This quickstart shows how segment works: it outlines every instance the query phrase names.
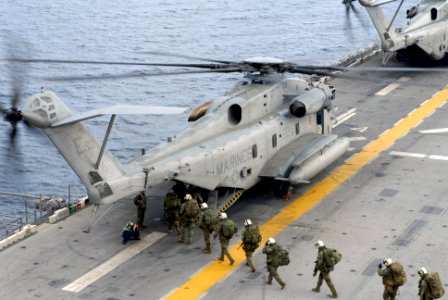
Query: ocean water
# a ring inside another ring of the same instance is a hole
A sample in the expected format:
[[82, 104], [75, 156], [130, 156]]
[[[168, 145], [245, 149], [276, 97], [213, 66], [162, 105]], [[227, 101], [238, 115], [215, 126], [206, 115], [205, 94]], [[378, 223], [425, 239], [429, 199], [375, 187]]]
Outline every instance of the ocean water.
[[[358, 13], [347, 14], [340, 0], [263, 1], [209, 0], [173, 1], [135, 0], [124, 1], [108, 0], [79, 1], [29, 0], [21, 1], [3, 0], [0, 4], [0, 57], [7, 57], [12, 53], [21, 57], [34, 58], [144, 62], [198, 62], [178, 58], [147, 55], [147, 51], [160, 51], [206, 58], [237, 61], [256, 56], [271, 56], [296, 63], [311, 64], [327, 64], [377, 41], [377, 34], [364, 9], [356, 2]], [[89, 65], [38, 64], [13, 66], [8, 62], [0, 61], [0, 102], [3, 107], [9, 107], [12, 93], [12, 81], [21, 86], [22, 105], [28, 96], [39, 91], [41, 87], [56, 92], [71, 110], [79, 112], [115, 104], [162, 105], [195, 107], [223, 93], [231, 87], [241, 74], [210, 74], [67, 82], [44, 82], [37, 77], [83, 75], [107, 75], [158, 70], [154, 68], [119, 66]], [[0, 192], [13, 192], [34, 195], [60, 195], [67, 198], [69, 188], [73, 199], [85, 192], [78, 179], [44, 134], [20, 124], [15, 146], [9, 144], [10, 125], [0, 119]], [[120, 161], [125, 162], [140, 154], [140, 149], [154, 146], [186, 126], [187, 115], [175, 116], [117, 116], [108, 147]], [[23, 209], [23, 198], [0, 195], [0, 215], [21, 213]], [[99, 139], [103, 138], [110, 117], [106, 116], [86, 122]], [[407, 1], [397, 18], [403, 25], [405, 10], [418, 1]], [[388, 16], [392, 15], [397, 4], [385, 6]]]

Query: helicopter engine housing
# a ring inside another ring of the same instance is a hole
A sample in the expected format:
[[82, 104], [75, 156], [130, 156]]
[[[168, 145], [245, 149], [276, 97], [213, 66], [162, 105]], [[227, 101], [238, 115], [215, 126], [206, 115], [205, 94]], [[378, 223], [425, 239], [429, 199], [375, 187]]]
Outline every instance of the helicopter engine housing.
[[334, 99], [335, 95], [335, 87], [326, 85], [321, 85], [293, 99], [290, 106], [290, 110], [291, 114], [299, 118], [303, 117], [307, 115], [316, 113], [324, 108], [330, 108], [331, 106], [330, 100]]

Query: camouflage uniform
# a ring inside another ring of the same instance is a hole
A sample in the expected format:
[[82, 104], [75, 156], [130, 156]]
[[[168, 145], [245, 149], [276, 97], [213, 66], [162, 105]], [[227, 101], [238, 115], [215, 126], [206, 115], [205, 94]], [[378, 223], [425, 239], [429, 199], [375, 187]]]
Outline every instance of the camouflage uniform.
[[194, 205], [197, 207], [196, 211], [199, 212], [199, 207], [194, 199], [189, 199], [191, 200], [187, 200], [181, 205], [180, 212], [182, 228], [181, 237], [179, 241], [181, 242], [185, 242], [185, 237], [187, 234], [187, 238], [186, 243], [191, 245], [191, 241], [193, 233], [194, 227], [195, 227], [198, 215], [197, 212], [195, 216], [191, 217], [186, 216], [186, 212], [185, 211], [186, 205]]
[[197, 201], [198, 205], [202, 204], [204, 201], [202, 195], [199, 191], [198, 188], [194, 188], [191, 194], [193, 198]]
[[418, 284], [419, 290], [418, 294], [420, 300], [433, 300], [432, 296], [429, 289], [428, 284], [426, 280], [427, 274], [422, 274]]
[[260, 241], [261, 243], [261, 235], [259, 235], [258, 242], [255, 244], [249, 242], [248, 239], [248, 233], [250, 230], [254, 230], [259, 227], [255, 225], [251, 224], [246, 226], [242, 236], [242, 247], [245, 252], [246, 259], [247, 263], [247, 265], [251, 268], [252, 272], [253, 272], [257, 271], [253, 263], [252, 258], [254, 252], [259, 246]]
[[230, 239], [226, 238], [222, 233], [222, 226], [226, 219], [220, 221], [217, 227], [214, 237], [215, 238], [219, 235], [221, 250], [220, 256], [217, 260], [224, 261], [224, 255], [229, 259], [230, 263], [230, 265], [233, 265], [234, 261], [228, 250], [228, 247]]
[[211, 211], [211, 209], [207, 207], [200, 212], [198, 222], [200, 229], [202, 230], [205, 244], [205, 248], [202, 250], [206, 253], [210, 254], [211, 252], [211, 239], [210, 237], [213, 232], [216, 229], [214, 225], [208, 225], [206, 224], [204, 219], [204, 215], [210, 211]]
[[318, 252], [317, 259], [315, 262], [315, 267], [313, 276], [315, 276], [319, 270], [319, 274], [318, 281], [316, 287], [312, 289], [315, 292], [320, 292], [320, 287], [322, 286], [324, 279], [332, 293], [331, 297], [336, 298], [338, 297], [338, 295], [330, 276], [330, 272], [333, 271], [334, 267], [330, 268], [328, 267], [324, 261], [324, 251], [326, 247], [324, 246], [318, 248]]
[[[181, 232], [180, 223], [180, 217], [179, 213], [180, 207], [180, 200], [175, 192], [170, 190], [166, 196], [164, 203], [164, 207], [166, 215], [166, 220], [168, 228], [168, 230], [171, 234], [172, 230], [174, 224], [175, 225], [177, 232], [179, 236]], [[173, 205], [170, 203], [174, 197], [176, 204], [177, 205]]]
[[138, 225], [140, 229], [146, 228], [147, 227], [143, 224], [144, 222], [144, 220], [146, 208], [146, 196], [144, 191], [141, 192], [141, 193], [134, 198], [134, 204], [136, 205], [137, 209], [137, 225]]
[[282, 289], [286, 286], [285, 282], [281, 279], [277, 271], [278, 266], [275, 259], [276, 251], [278, 246], [275, 244], [269, 244], [267, 242], [262, 251], [262, 253], [266, 254], [266, 260], [267, 268], [269, 273], [267, 281], [267, 284], [272, 284], [272, 279], [275, 278], [276, 280], [280, 285]]
[[394, 283], [392, 271], [390, 265], [389, 265], [384, 268], [378, 268], [378, 275], [382, 277], [382, 282], [384, 286], [383, 299], [386, 300], [395, 300], [395, 298], [397, 294], [399, 286], [394, 285]]

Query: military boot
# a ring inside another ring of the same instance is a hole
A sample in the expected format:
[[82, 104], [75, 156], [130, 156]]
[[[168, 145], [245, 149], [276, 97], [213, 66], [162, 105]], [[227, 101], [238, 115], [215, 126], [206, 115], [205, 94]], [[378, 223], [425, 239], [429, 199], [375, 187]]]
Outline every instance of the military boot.
[[312, 291], [318, 293], [320, 292], [320, 287], [315, 287], [317, 288], [313, 288]]
[[330, 296], [328, 297], [334, 298], [338, 298], [338, 295], [336, 290], [332, 282], [330, 281], [331, 282], [327, 282], [327, 283], [332, 294], [327, 296]]
[[208, 241], [206, 244], [206, 246], [203, 250], [204, 253], [211, 254], [211, 245]]

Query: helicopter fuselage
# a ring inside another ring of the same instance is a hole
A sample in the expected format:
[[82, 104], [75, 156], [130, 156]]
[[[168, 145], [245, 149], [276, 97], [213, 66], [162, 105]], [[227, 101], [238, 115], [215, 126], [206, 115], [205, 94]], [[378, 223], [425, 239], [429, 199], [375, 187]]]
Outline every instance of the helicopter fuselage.
[[50, 138], [87, 188], [91, 201], [99, 203], [110, 203], [170, 180], [182, 181], [209, 190], [213, 190], [220, 187], [230, 187], [248, 189], [265, 177], [269, 177], [296, 183], [308, 180], [345, 152], [349, 143], [331, 134], [332, 123], [330, 117], [331, 101], [336, 93], [333, 87], [325, 84], [311, 85], [308, 81], [295, 77], [285, 77], [280, 74], [265, 75], [249, 75], [229, 92], [211, 101], [203, 115], [188, 124], [187, 128], [180, 133], [126, 164], [121, 164], [106, 150], [100, 164], [96, 164], [98, 155], [101, 146], [82, 124], [78, 123], [52, 128], [50, 124], [55, 124], [73, 115], [68, 109], [52, 92], [37, 94], [30, 98], [24, 111], [30, 114], [38, 114], [47, 119], [50, 126], [44, 129]]

